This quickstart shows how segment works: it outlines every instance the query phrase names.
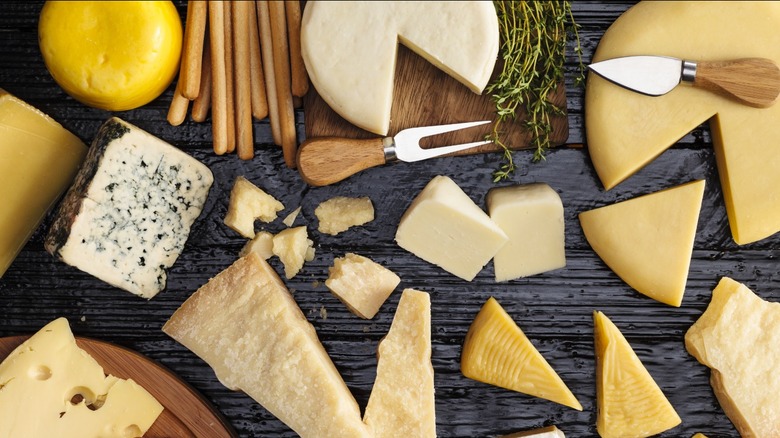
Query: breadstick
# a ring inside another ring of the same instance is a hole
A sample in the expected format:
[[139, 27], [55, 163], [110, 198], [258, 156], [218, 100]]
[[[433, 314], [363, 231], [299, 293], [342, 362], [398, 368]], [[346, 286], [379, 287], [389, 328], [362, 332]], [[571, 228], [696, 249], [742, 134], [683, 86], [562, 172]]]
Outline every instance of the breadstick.
[[234, 54], [232, 22], [232, 9], [233, 1], [224, 1], [224, 26], [225, 36], [224, 36], [226, 80], [227, 134], [227, 152], [231, 153], [235, 150], [236, 142], [235, 103], [234, 70]]
[[272, 133], [272, 137], [275, 144], [281, 146], [282, 142], [276, 84], [275, 80], [273, 46], [271, 35], [271, 25], [269, 11], [268, 1], [264, 0], [256, 0], [258, 25], [260, 32], [260, 40], [265, 78], [268, 109], [268, 115]]
[[256, 5], [251, 3], [249, 19], [250, 55], [250, 79], [252, 112], [253, 116], [259, 120], [261, 120], [268, 116], [268, 106], [261, 54], [259, 33], [256, 10]]
[[286, 16], [289, 44], [291, 79], [291, 88], [293, 96], [302, 97], [307, 93], [309, 86], [308, 78], [301, 53], [301, 9], [299, 0], [285, 1]]
[[209, 0], [209, 22], [212, 72], [212, 130], [214, 151], [218, 156], [227, 153], [227, 92], [226, 85], [224, 12], [223, 2], [219, 0]]
[[253, 141], [253, 125], [251, 101], [250, 68], [249, 13], [254, 12], [253, 3], [241, 1], [233, 3], [232, 17], [233, 27], [233, 45], [235, 52], [234, 61], [234, 79], [235, 99], [236, 145], [239, 158], [245, 160], [250, 160], [254, 156]]
[[197, 97], [200, 88], [202, 56], [207, 16], [208, 5], [205, 0], [189, 0], [187, 6], [187, 13], [184, 36], [181, 65], [180, 80], [183, 84], [181, 90], [184, 97], [193, 100]]
[[185, 97], [181, 93], [182, 82], [180, 78], [176, 86], [167, 117], [168, 122], [173, 126], [178, 126], [182, 124], [186, 118], [188, 106], [190, 101]]
[[201, 122], [205, 121], [211, 106], [211, 93], [212, 89], [211, 78], [212, 69], [211, 65], [210, 44], [204, 45], [202, 65], [201, 80], [198, 96], [193, 102], [191, 114], [193, 120], [197, 122]]
[[280, 129], [284, 159], [289, 168], [295, 168], [296, 164], [297, 141], [296, 136], [294, 111], [292, 101], [292, 94], [290, 80], [290, 65], [286, 23], [285, 5], [283, 0], [272, 0], [268, 2], [273, 46], [273, 59], [278, 105]]

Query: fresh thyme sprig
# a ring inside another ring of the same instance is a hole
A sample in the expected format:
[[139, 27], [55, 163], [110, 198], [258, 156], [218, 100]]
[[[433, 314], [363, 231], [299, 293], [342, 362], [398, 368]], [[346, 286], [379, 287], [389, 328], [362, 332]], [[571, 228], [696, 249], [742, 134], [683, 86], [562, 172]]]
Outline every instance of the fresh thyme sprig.
[[502, 122], [517, 120], [517, 111], [522, 105], [527, 117], [522, 126], [531, 133], [531, 145], [535, 147], [534, 161], [545, 160], [545, 152], [550, 146], [551, 118], [565, 114], [564, 110], [547, 100], [564, 78], [565, 53], [568, 35], [574, 36], [575, 50], [578, 57], [580, 73], [575, 82], [579, 84], [584, 78], [584, 68], [577, 24], [574, 20], [570, 1], [496, 0], [495, 5], [499, 21], [500, 55], [503, 64], [501, 73], [486, 89], [495, 102], [497, 117], [489, 138], [504, 150], [504, 162], [494, 174], [494, 183], [507, 178], [515, 171], [515, 166], [511, 150], [502, 139]]

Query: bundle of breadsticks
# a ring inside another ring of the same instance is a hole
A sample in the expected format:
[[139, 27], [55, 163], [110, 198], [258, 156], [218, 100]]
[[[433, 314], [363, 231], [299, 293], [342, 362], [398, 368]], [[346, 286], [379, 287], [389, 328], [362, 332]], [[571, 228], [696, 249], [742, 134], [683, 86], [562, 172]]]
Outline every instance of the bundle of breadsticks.
[[190, 0], [188, 4], [179, 77], [168, 115], [168, 122], [176, 127], [185, 121], [190, 101], [192, 101], [192, 119], [197, 122], [205, 121], [210, 109], [214, 152], [219, 155], [236, 151], [240, 159], [249, 160], [254, 156], [253, 117], [259, 120], [268, 117], [274, 143], [282, 147], [286, 164], [290, 167], [295, 167], [297, 144], [294, 113], [294, 107], [308, 90], [309, 84], [300, 49], [301, 4], [298, 0], [285, 1], [279, 0], [236, 1]]

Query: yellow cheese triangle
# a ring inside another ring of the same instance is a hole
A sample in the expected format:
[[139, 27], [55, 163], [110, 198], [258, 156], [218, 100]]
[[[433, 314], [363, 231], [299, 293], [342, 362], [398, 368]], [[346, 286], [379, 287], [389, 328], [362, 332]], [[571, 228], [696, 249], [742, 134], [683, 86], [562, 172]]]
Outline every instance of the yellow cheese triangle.
[[679, 307], [683, 298], [704, 189], [704, 179], [582, 213], [579, 217], [585, 235], [592, 248], [613, 271], [630, 286], [639, 292], [663, 303]]
[[681, 419], [635, 353], [620, 331], [603, 313], [596, 311], [594, 317], [595, 348], [597, 367], [597, 389], [598, 409], [597, 430], [602, 438], [641, 438], [657, 434], [676, 426], [681, 423]]
[[373, 431], [375, 437], [436, 437], [434, 386], [434, 373], [431, 361], [431, 330], [430, 299], [427, 293], [409, 289], [403, 291], [388, 335], [379, 343], [377, 375], [365, 412], [364, 421]]
[[471, 325], [464, 342], [461, 360], [461, 372], [468, 378], [553, 401], [582, 411], [582, 406], [562, 380], [517, 325], [495, 299], [491, 297], [483, 306]]

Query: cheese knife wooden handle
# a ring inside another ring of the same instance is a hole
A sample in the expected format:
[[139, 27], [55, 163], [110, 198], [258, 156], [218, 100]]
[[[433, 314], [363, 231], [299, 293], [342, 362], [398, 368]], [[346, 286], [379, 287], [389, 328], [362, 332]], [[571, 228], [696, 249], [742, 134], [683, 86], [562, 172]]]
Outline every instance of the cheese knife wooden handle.
[[307, 140], [301, 144], [297, 157], [298, 169], [304, 181], [313, 186], [322, 186], [335, 183], [363, 170], [386, 163], [383, 138], [363, 139], [352, 139], [333, 137], [320, 137]]
[[[734, 99], [750, 106], [762, 108], [768, 107], [774, 104], [780, 94], [780, 70], [773, 61], [763, 58], [745, 58], [736, 60], [720, 61], [700, 61], [695, 63], [693, 85]], [[685, 63], [683, 69], [683, 80], [686, 80]]]

